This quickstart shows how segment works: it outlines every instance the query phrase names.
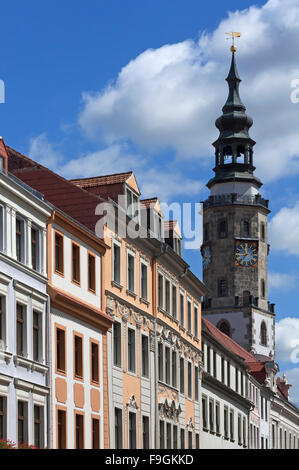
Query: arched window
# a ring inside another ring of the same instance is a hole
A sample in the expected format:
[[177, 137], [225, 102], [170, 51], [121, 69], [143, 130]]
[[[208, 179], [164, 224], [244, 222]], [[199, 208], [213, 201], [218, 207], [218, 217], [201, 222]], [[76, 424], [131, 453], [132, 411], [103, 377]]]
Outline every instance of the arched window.
[[218, 329], [223, 333], [230, 337], [231, 337], [231, 332], [230, 325], [226, 320], [222, 320], [218, 325]]
[[261, 297], [264, 298], [265, 298], [265, 281], [263, 278], [261, 281]]
[[250, 223], [248, 219], [244, 219], [243, 222], [243, 232], [244, 236], [250, 236]]
[[260, 344], [264, 346], [267, 346], [267, 328], [265, 323], [264, 320], [261, 324], [260, 335]]

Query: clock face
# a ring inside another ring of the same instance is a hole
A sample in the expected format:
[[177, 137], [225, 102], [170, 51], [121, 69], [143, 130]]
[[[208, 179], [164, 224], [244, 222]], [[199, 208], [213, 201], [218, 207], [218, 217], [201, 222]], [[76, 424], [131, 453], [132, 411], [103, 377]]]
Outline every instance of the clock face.
[[211, 263], [211, 250], [209, 246], [205, 246], [203, 249], [202, 255], [203, 257], [203, 267], [206, 271], [208, 269]]
[[248, 266], [246, 267], [253, 266], [257, 261], [258, 255], [258, 251], [256, 245], [250, 242], [242, 242], [236, 246], [235, 258], [238, 264], [242, 266]]

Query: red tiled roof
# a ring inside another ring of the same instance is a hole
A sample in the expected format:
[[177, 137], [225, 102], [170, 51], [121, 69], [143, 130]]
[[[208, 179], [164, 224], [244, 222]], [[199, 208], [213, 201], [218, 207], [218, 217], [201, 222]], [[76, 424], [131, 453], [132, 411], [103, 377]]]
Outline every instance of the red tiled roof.
[[254, 356], [243, 348], [237, 343], [228, 336], [222, 332], [215, 326], [205, 318], [203, 318], [203, 321], [206, 326], [211, 334], [221, 343], [228, 349], [235, 354], [244, 360], [248, 364], [250, 363], [257, 366], [259, 364], [260, 364]]
[[7, 146], [9, 156], [8, 163], [8, 168], [11, 173], [30, 186], [42, 193], [49, 202], [91, 230], [95, 231], [95, 226], [100, 217], [95, 214], [95, 208], [100, 202], [99, 197], [82, 189], [38, 163], [21, 154]]
[[158, 200], [158, 198], [156, 197], [153, 198], [140, 200], [140, 203], [147, 208], [152, 208]]
[[109, 175], [85, 178], [75, 179], [71, 179], [70, 182], [82, 188], [87, 188], [89, 187], [109, 185], [110, 184], [125, 183], [129, 177], [133, 174], [133, 171], [129, 171], [131, 172], [126, 172]]
[[170, 221], [165, 221], [164, 224], [164, 229], [167, 230], [172, 230], [176, 224], [177, 222], [177, 220], [168, 220]]

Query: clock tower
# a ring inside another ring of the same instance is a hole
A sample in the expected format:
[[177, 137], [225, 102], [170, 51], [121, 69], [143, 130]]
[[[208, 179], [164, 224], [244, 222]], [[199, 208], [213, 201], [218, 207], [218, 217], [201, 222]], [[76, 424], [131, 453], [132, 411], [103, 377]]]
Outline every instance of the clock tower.
[[203, 279], [209, 291], [203, 302], [203, 313], [206, 318], [246, 349], [260, 355], [270, 356], [274, 354], [275, 346], [275, 323], [274, 304], [268, 303], [268, 289], [267, 258], [269, 253], [267, 219], [269, 213], [268, 202], [260, 193], [262, 182], [254, 175], [253, 150], [255, 143], [249, 135], [249, 130], [253, 123], [252, 119], [246, 114], [246, 109], [239, 96], [239, 85], [241, 81], [236, 68], [235, 55], [236, 48], [232, 47], [232, 60], [227, 80], [229, 89], [228, 98], [222, 110], [222, 115], [215, 121], [219, 132], [219, 138], [214, 142], [215, 152], [215, 160], [214, 175], [207, 184], [210, 191], [210, 197], [203, 202], [203, 243], [201, 248], [203, 259]]

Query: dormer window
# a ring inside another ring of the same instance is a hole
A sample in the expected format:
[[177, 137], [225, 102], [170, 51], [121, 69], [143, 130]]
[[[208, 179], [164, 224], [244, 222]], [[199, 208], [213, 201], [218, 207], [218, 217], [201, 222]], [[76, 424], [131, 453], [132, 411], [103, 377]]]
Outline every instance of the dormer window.
[[134, 221], [139, 222], [139, 198], [134, 192], [127, 188], [126, 190], [127, 208], [127, 215], [133, 219]]
[[182, 256], [182, 243], [181, 239], [178, 238], [174, 236], [173, 241], [173, 248], [176, 253], [180, 256]]

